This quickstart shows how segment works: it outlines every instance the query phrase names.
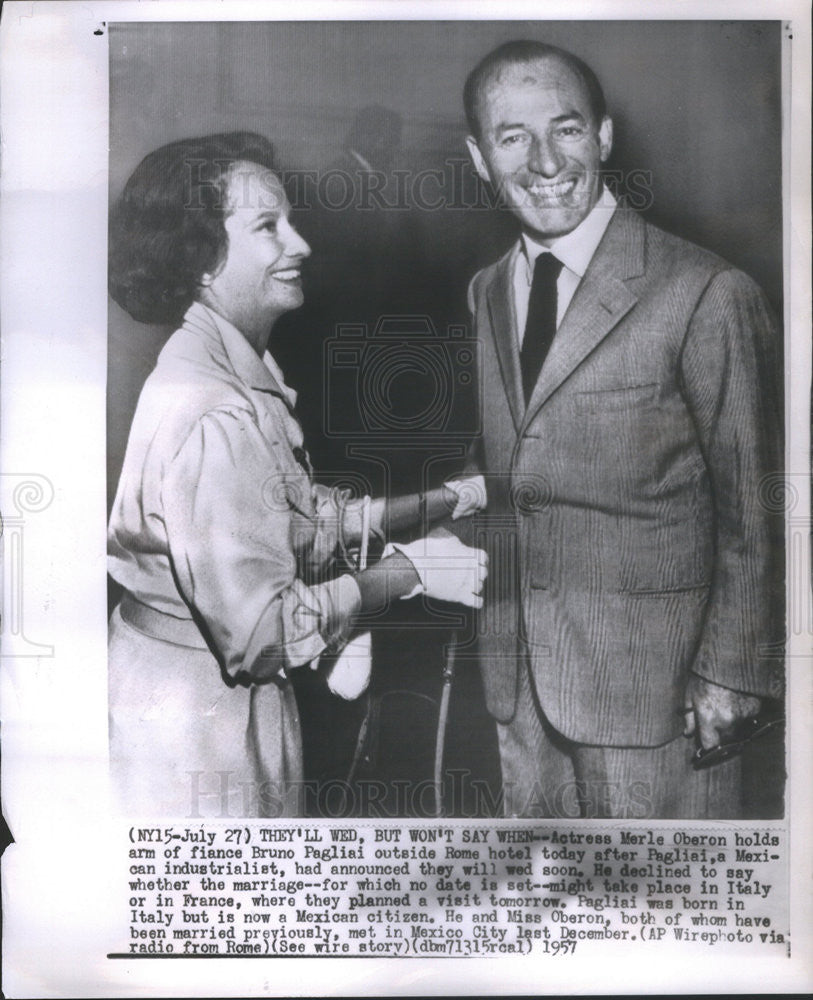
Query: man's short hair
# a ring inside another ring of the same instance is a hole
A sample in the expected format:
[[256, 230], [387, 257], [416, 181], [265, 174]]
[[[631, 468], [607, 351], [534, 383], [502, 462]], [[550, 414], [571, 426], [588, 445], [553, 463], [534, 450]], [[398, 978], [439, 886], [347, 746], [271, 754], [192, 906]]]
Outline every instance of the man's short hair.
[[587, 92], [590, 108], [597, 126], [601, 123], [606, 114], [606, 102], [601, 84], [592, 69], [581, 59], [567, 51], [543, 42], [528, 40], [518, 40], [502, 44], [485, 56], [469, 75], [465, 83], [463, 97], [466, 117], [472, 135], [478, 140], [481, 136], [479, 116], [479, 105], [486, 87], [497, 78], [504, 69], [511, 66], [526, 65], [541, 59], [556, 58], [569, 67], [582, 82]]

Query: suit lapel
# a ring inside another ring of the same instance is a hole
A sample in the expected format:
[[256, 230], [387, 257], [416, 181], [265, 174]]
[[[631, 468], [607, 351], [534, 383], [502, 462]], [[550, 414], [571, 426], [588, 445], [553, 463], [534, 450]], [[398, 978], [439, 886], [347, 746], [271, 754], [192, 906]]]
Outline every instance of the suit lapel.
[[611, 331], [636, 303], [637, 297], [624, 282], [629, 278], [644, 274], [645, 223], [633, 212], [618, 207], [574, 296], [559, 328], [530, 399], [521, 425], [525, 427], [550, 397]]
[[513, 266], [517, 250], [516, 246], [497, 263], [495, 276], [487, 290], [487, 299], [490, 322], [503, 381], [511, 412], [516, 428], [521, 426], [524, 410], [524, 404], [513, 302], [513, 291], [512, 284]]

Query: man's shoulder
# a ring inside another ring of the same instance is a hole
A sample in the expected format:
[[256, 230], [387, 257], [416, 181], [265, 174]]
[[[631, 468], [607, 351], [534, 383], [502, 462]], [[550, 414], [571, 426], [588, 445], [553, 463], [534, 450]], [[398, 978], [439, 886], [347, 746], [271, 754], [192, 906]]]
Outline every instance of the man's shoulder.
[[733, 265], [715, 252], [676, 234], [636, 214], [646, 233], [647, 251], [647, 264], [651, 266], [661, 264], [700, 268], [712, 273], [733, 269]]
[[717, 253], [642, 219], [646, 235], [646, 269], [648, 278], [655, 284], [672, 285], [688, 300], [694, 298], [717, 302], [722, 308], [756, 304], [761, 310], [768, 303], [763, 289], [750, 275]]
[[[616, 253], [620, 247], [630, 246], [640, 242], [645, 248], [645, 265], [647, 269], [697, 268], [712, 274], [722, 271], [735, 270], [733, 265], [717, 254], [646, 219], [639, 213], [630, 208], [619, 205], [595, 254]], [[499, 258], [478, 270], [471, 279], [469, 285], [470, 297], [486, 290], [510, 264], [520, 245], [515, 241]]]
[[[618, 206], [593, 259], [601, 263], [597, 273], [606, 274], [621, 269], [624, 276], [639, 274], [653, 283], [687, 283], [701, 290], [717, 279], [720, 284], [730, 285], [733, 294], [762, 295], [757, 283], [737, 267], [715, 252], [674, 233], [648, 220], [630, 207]], [[489, 288], [501, 279], [517, 251], [519, 244], [515, 242], [500, 258], [476, 272], [469, 283], [468, 298], [470, 310], [475, 312]], [[639, 257], [640, 273], [635, 262]]]

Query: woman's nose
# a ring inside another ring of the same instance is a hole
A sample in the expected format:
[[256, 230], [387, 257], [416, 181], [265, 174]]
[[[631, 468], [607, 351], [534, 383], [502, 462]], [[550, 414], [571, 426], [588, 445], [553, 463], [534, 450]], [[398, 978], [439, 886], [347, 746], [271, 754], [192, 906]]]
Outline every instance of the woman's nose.
[[285, 252], [287, 256], [305, 258], [311, 255], [311, 249], [309, 245], [293, 226], [289, 223], [287, 227], [285, 246]]

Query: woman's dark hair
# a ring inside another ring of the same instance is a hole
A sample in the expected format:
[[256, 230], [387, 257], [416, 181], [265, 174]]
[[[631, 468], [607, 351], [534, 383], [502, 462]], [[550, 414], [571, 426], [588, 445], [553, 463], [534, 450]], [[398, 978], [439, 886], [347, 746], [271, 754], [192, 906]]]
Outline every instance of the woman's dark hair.
[[558, 59], [572, 70], [585, 87], [596, 127], [600, 125], [606, 114], [606, 103], [602, 87], [592, 69], [581, 59], [567, 51], [543, 42], [528, 40], [506, 42], [487, 54], [468, 76], [464, 88], [464, 107], [467, 120], [472, 136], [479, 141], [481, 137], [479, 106], [485, 88], [496, 79], [505, 68], [518, 65], [526, 65], [541, 59], [552, 58]]
[[111, 213], [109, 232], [109, 288], [112, 298], [137, 320], [146, 323], [177, 323], [197, 296], [202, 275], [215, 270], [227, 251], [227, 237], [224, 221], [229, 209], [226, 197], [229, 170], [236, 161], [249, 161], [275, 170], [272, 144], [260, 134], [242, 131], [177, 141], [164, 146], [145, 157], [130, 177]]

